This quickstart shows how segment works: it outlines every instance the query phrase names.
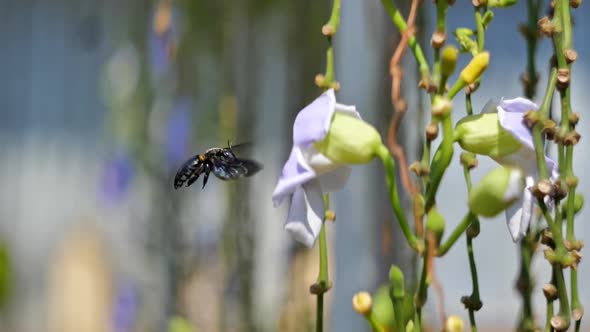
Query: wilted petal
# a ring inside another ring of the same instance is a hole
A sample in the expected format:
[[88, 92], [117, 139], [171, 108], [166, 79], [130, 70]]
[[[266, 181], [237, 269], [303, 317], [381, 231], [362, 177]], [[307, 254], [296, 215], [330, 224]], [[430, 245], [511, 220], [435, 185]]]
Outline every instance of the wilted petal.
[[302, 186], [297, 187], [291, 199], [291, 203], [285, 229], [294, 239], [302, 243], [308, 247], [312, 246], [320, 232], [325, 212], [323, 197], [319, 182], [314, 180], [308, 182]]

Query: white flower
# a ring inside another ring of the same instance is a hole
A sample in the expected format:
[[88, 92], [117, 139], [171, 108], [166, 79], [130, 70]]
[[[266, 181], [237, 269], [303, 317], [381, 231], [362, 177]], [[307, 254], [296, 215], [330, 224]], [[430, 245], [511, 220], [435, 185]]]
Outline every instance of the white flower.
[[376, 147], [381, 147], [381, 138], [375, 129], [361, 120], [359, 114], [354, 107], [336, 103], [334, 91], [328, 90], [298, 113], [293, 126], [293, 147], [273, 194], [273, 202], [276, 207], [285, 199], [289, 199], [290, 205], [285, 228], [295, 239], [309, 247], [313, 245], [320, 231], [325, 213], [323, 193], [335, 191], [343, 187], [352, 171], [348, 164], [366, 163], [374, 158]]
[[[531, 192], [537, 177], [536, 155], [531, 131], [524, 121], [524, 114], [530, 110], [537, 111], [538, 106], [528, 99], [521, 98], [506, 100], [501, 100], [499, 104], [495, 106], [496, 113], [491, 113], [484, 111], [491, 108], [487, 104], [482, 114], [466, 117], [457, 124], [456, 131], [456, 139], [463, 148], [468, 151], [488, 156], [502, 165], [516, 167], [523, 172], [525, 180], [525, 187], [520, 198], [516, 202], [506, 209], [507, 224], [514, 243], [524, 237], [531, 222], [539, 219], [540, 213], [537, 203]], [[552, 182], [557, 179], [558, 175], [556, 164], [551, 158], [544, 156]], [[545, 197], [545, 202], [550, 209], [553, 203], [549, 197]]]

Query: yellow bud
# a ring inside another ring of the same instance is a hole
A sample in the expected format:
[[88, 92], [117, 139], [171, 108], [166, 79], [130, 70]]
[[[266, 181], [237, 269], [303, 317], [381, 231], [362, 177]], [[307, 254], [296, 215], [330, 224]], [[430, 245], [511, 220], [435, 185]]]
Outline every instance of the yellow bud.
[[374, 127], [360, 119], [349, 115], [336, 112], [333, 117], [329, 131], [324, 140], [314, 143], [315, 148], [335, 163], [344, 164], [362, 164], [371, 162], [376, 156], [377, 151], [382, 145], [381, 136]]
[[455, 69], [459, 51], [453, 45], [449, 45], [444, 48], [442, 54], [441, 71], [444, 76], [449, 76], [453, 73]]
[[447, 318], [445, 325], [445, 331], [448, 332], [463, 332], [464, 330], [464, 323], [462, 319], [458, 316], [456, 315], [452, 315]]
[[480, 77], [481, 75], [486, 69], [489, 63], [489, 52], [481, 52], [473, 57], [469, 64], [463, 69], [459, 77], [468, 84], [473, 83], [476, 79]]
[[367, 292], [363, 291], [355, 294], [352, 299], [352, 305], [354, 310], [358, 313], [362, 315], [367, 315], [371, 312], [372, 306], [372, 299], [371, 295]]

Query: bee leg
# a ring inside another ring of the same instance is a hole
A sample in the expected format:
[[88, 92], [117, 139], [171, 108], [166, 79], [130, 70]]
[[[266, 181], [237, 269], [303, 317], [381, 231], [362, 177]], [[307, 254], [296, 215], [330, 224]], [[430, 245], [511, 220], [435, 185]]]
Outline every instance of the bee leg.
[[209, 163], [207, 163], [206, 165], [205, 163], [204, 172], [203, 170], [204, 175], [202, 188], [203, 190], [208, 180], [211, 169], [211, 167]]
[[190, 186], [191, 185], [198, 179], [200, 174], [196, 173], [198, 174], [192, 176], [188, 181], [186, 185], [186, 187]]

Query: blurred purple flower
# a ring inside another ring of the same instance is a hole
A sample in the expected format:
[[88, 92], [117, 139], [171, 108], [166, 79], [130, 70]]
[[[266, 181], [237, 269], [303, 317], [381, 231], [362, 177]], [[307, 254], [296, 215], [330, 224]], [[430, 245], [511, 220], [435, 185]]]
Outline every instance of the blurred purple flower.
[[133, 330], [137, 315], [138, 305], [138, 299], [137, 292], [133, 284], [128, 282], [122, 284], [118, 289], [114, 302], [113, 311], [113, 319], [112, 323], [114, 332], [128, 332]]
[[189, 146], [191, 130], [191, 126], [190, 101], [185, 99], [177, 102], [174, 107], [167, 120], [165, 131], [164, 146], [166, 160], [168, 168], [176, 168], [180, 162], [186, 159], [189, 152]]
[[126, 193], [129, 187], [135, 172], [133, 166], [133, 162], [127, 154], [120, 152], [116, 156], [105, 163], [100, 185], [100, 193], [104, 201], [109, 204], [113, 204], [121, 200]]
[[168, 73], [171, 67], [171, 57], [172, 37], [172, 32], [169, 30], [160, 35], [155, 33], [151, 33], [149, 38], [150, 52], [151, 67], [153, 72], [156, 77], [162, 76]]
[[150, 58], [152, 69], [155, 77], [160, 77], [166, 75], [170, 71], [172, 64], [174, 58], [177, 38], [176, 16], [172, 8], [168, 5], [159, 5], [154, 13], [152, 25], [152, 29], [150, 29], [149, 38]]

